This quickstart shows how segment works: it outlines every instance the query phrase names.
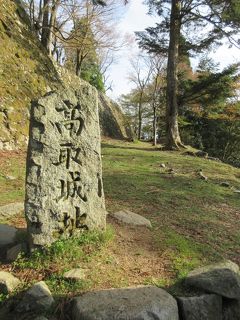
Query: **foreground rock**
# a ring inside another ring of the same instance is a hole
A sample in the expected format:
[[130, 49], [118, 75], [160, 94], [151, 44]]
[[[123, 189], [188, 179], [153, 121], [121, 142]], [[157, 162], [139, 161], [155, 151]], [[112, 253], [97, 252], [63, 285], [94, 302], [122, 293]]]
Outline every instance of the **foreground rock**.
[[16, 202], [18, 203], [13, 203], [2, 206], [0, 206], [0, 217], [9, 217], [17, 214], [24, 210], [24, 203], [22, 202]]
[[151, 286], [147, 287], [142, 287], [118, 289], [113, 289], [87, 293], [80, 297], [74, 299], [73, 303], [72, 320], [78, 320], [125, 320], [178, 320], [178, 308], [175, 299], [165, 291], [156, 287]]
[[5, 294], [11, 293], [12, 292], [17, 288], [20, 283], [20, 280], [8, 272], [2, 271], [0, 271], [0, 293]]
[[7, 246], [13, 245], [15, 243], [16, 239], [17, 229], [11, 226], [4, 224], [0, 224], [0, 248]]
[[47, 310], [51, 307], [54, 302], [54, 300], [48, 287], [44, 281], [40, 281], [32, 286], [24, 295], [22, 299], [18, 305], [16, 309], [16, 311], [21, 313], [26, 312], [43, 312]]
[[222, 299], [221, 297], [217, 295], [212, 294], [210, 295], [203, 295], [198, 297], [178, 298], [179, 311], [181, 315], [181, 319], [188, 320], [194, 320], [198, 319], [205, 320], [222, 320]]
[[213, 265], [212, 265], [194, 270], [190, 272], [188, 276], [185, 280], [185, 284], [188, 286], [197, 288], [205, 291], [206, 292], [215, 293], [227, 298], [232, 299], [240, 299], [240, 277], [238, 273], [239, 267], [234, 263], [230, 261]]
[[18, 257], [18, 255], [22, 253], [27, 251], [27, 249], [26, 244], [22, 243], [21, 243], [14, 245], [14, 246], [7, 250], [6, 255], [6, 260], [7, 262], [11, 262], [15, 261]]
[[137, 226], [145, 226], [151, 228], [152, 226], [150, 221], [142, 216], [138, 214], [132, 212], [128, 210], [124, 210], [113, 213], [110, 214], [110, 215], [117, 220], [124, 223]]
[[30, 247], [49, 245], [60, 237], [69, 237], [73, 234], [85, 230], [99, 228], [104, 229], [106, 222], [105, 202], [103, 189], [100, 147], [100, 132], [98, 116], [97, 91], [89, 85], [83, 83], [77, 91], [66, 90], [62, 92], [51, 92], [32, 105], [30, 127], [30, 133], [28, 151], [25, 210], [31, 240]]
[[223, 307], [223, 320], [239, 320], [240, 318], [240, 300], [232, 300], [230, 301], [225, 301]]

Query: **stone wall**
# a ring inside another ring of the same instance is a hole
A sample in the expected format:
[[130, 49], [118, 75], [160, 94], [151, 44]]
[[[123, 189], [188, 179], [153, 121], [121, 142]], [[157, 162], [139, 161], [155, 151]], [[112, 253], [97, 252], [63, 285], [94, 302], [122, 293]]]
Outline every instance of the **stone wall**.
[[[188, 294], [184, 296], [172, 295], [165, 290], [154, 286], [142, 286], [123, 288], [95, 291], [91, 291], [74, 298], [65, 305], [65, 309], [61, 304], [61, 319], [83, 320], [81, 319], [95, 320], [194, 320], [240, 320], [240, 285], [239, 266], [227, 260], [226, 262], [209, 266], [195, 270], [183, 281], [185, 290]], [[54, 303], [54, 299], [45, 282], [42, 281], [35, 284], [22, 295], [21, 300], [17, 299], [14, 308], [0, 308], [0, 316], [4, 319], [32, 319], [37, 320], [40, 315], [46, 315], [48, 311]], [[20, 285], [20, 281], [7, 272], [0, 272], [0, 293], [5, 292], [11, 292]], [[72, 279], [72, 281], [78, 281], [77, 277]], [[49, 320], [43, 316], [42, 320]], [[52, 317], [48, 319], [58, 320]], [[75, 274], [77, 269], [74, 270]]]

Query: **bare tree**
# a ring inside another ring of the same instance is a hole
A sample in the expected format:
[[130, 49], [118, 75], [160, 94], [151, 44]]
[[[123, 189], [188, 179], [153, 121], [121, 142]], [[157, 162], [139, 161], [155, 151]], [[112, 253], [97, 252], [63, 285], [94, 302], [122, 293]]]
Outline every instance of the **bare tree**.
[[159, 107], [163, 99], [163, 95], [165, 95], [164, 84], [165, 84], [166, 70], [166, 58], [163, 56], [156, 55], [152, 55], [151, 58], [152, 62], [153, 76], [152, 74], [153, 81], [151, 84], [151, 97], [150, 97], [153, 113], [153, 145], [156, 146], [157, 144], [157, 110]]
[[139, 93], [138, 100], [138, 140], [142, 139], [141, 138], [142, 128], [142, 109], [144, 100], [144, 96], [145, 90], [147, 86], [151, 81], [152, 74], [153, 70], [153, 66], [152, 61], [149, 57], [143, 56], [142, 54], [138, 54], [137, 58], [131, 60], [132, 71], [129, 77], [129, 80], [136, 85], [136, 87]]

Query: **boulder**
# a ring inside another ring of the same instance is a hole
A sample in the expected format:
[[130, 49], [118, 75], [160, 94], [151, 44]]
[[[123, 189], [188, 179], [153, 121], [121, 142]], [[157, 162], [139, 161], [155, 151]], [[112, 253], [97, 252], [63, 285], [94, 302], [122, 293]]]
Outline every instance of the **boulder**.
[[0, 224], [0, 248], [10, 245], [14, 244], [16, 239], [17, 229], [11, 226], [4, 224]]
[[85, 274], [84, 270], [79, 268], [74, 268], [76, 269], [72, 269], [64, 273], [63, 277], [70, 280], [74, 280], [76, 281], [80, 280], [85, 279]]
[[214, 294], [208, 294], [210, 295], [205, 295], [193, 297], [179, 298], [178, 297], [178, 302], [179, 310], [181, 317], [182, 320], [194, 320], [198, 319], [205, 320], [222, 320], [222, 297], [219, 296]]
[[196, 269], [189, 273], [189, 274], [185, 280], [185, 284], [188, 286], [197, 288], [210, 293], [215, 293], [227, 298], [234, 299], [240, 299], [240, 277], [238, 273], [239, 267], [234, 263], [230, 261], [225, 262]]
[[31, 311], [38, 312], [42, 312], [49, 309], [52, 305], [54, 302], [54, 300], [48, 287], [44, 281], [40, 281], [32, 286], [24, 295], [22, 299], [18, 305], [17, 304], [16, 311], [19, 312], [27, 312]]
[[20, 280], [12, 275], [11, 273], [3, 271], [0, 271], [0, 293], [7, 294], [11, 292], [20, 284]]
[[240, 320], [240, 300], [226, 300], [225, 298], [223, 305], [223, 320]]
[[152, 286], [148, 286], [144, 287], [138, 287], [115, 289], [96, 291], [98, 292], [90, 292], [73, 299], [72, 319], [75, 320], [129, 320], [127, 319], [136, 320], [178, 320], [178, 309], [176, 300], [172, 296], [162, 289]]
[[15, 261], [20, 253], [24, 251], [24, 244], [20, 244], [22, 243], [18, 244], [17, 244], [12, 247], [11, 248], [7, 250], [6, 255], [6, 261], [11, 262]]
[[110, 215], [117, 220], [124, 223], [137, 226], [141, 226], [152, 227], [151, 222], [147, 219], [140, 215], [132, 212], [128, 210], [123, 210], [113, 213], [110, 214]]

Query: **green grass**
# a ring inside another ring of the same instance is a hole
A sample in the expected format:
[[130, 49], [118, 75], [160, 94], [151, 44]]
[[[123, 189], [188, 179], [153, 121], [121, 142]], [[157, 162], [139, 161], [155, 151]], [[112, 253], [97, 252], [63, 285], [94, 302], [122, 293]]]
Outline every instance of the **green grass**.
[[[131, 143], [109, 140], [104, 143], [102, 148], [103, 162], [103, 178], [107, 209], [110, 213], [124, 208], [140, 214], [151, 220], [153, 227], [150, 232], [153, 253], [161, 256], [167, 271], [158, 276], [148, 276], [137, 279], [143, 284], [152, 284], [162, 287], [169, 286], [173, 292], [180, 290], [178, 285], [188, 272], [196, 267], [224, 259], [230, 259], [240, 264], [240, 237], [239, 233], [240, 225], [239, 219], [240, 197], [229, 188], [223, 187], [219, 184], [227, 180], [235, 189], [240, 187], [240, 170], [225, 164], [182, 155], [178, 152], [169, 152], [157, 150], [146, 143]], [[15, 273], [20, 275], [23, 273], [28, 286], [33, 282], [44, 279], [54, 294], [59, 296], [76, 294], [92, 288], [113, 287], [132, 284], [133, 279], [131, 274], [116, 263], [118, 257], [113, 244], [113, 230], [108, 228], [105, 233], [97, 232], [83, 233], [80, 237], [67, 240], [62, 239], [43, 251], [35, 251], [31, 257], [21, 256], [12, 266]], [[24, 195], [25, 157], [12, 154], [1, 166], [0, 191], [0, 205], [23, 199]], [[84, 266], [91, 270], [86, 279], [76, 283], [63, 280], [63, 273], [71, 269]], [[207, 182], [201, 180], [196, 173], [200, 168], [208, 178]], [[169, 174], [166, 169], [160, 167], [160, 163], [165, 163], [167, 167], [175, 170], [175, 174]], [[134, 259], [140, 259], [145, 251], [140, 244], [138, 252]], [[4, 175], [11, 175], [16, 176], [17, 180], [5, 180]], [[13, 217], [8, 223], [15, 223], [17, 217]], [[1, 296], [0, 300], [7, 298]], [[107, 278], [107, 283], [103, 278]]]
[[[7, 204], [13, 202], [23, 201], [24, 197], [24, 192], [25, 170], [25, 155], [16, 153], [11, 153], [8, 157], [6, 152], [5, 155], [0, 161], [0, 205]], [[15, 178], [14, 180], [9, 180], [6, 176], [11, 176]]]
[[[124, 207], [150, 218], [154, 226], [153, 231], [156, 245], [163, 250], [168, 249], [173, 268], [176, 272], [176, 277], [181, 278], [190, 270], [199, 265], [219, 260], [223, 258], [229, 258], [239, 263], [239, 231], [240, 223], [238, 217], [240, 205], [240, 197], [230, 189], [220, 186], [220, 182], [227, 181], [234, 187], [238, 188], [240, 184], [240, 170], [225, 164], [194, 157], [184, 156], [177, 152], [158, 151], [146, 143], [132, 143], [107, 141], [103, 146], [104, 182], [105, 192], [109, 211], [119, 210]], [[202, 181], [197, 174], [198, 169], [203, 169], [204, 174], [208, 177], [208, 181]], [[168, 174], [166, 169], [160, 167], [160, 163], [165, 163], [168, 168], [173, 168], [177, 174]]]

